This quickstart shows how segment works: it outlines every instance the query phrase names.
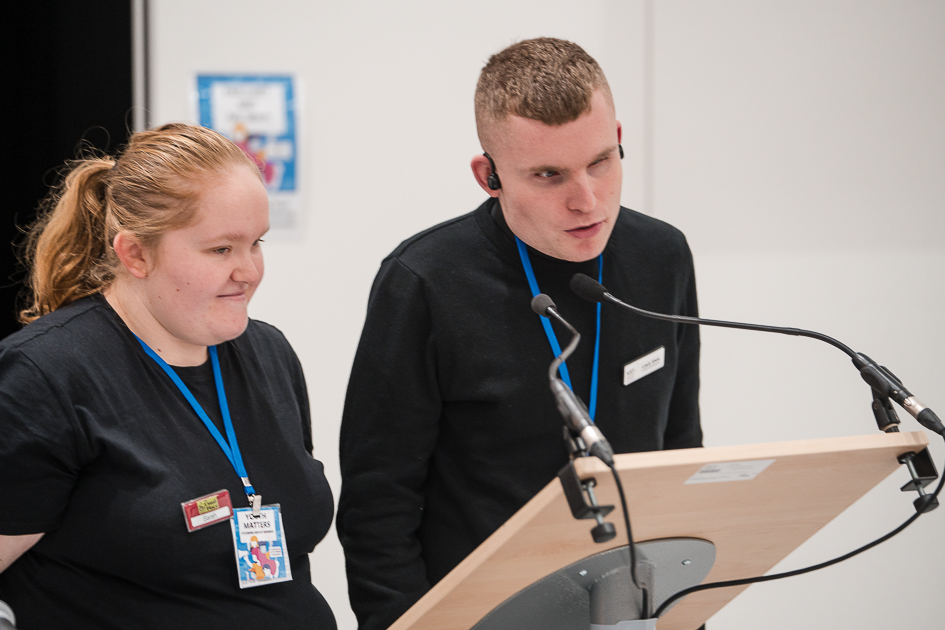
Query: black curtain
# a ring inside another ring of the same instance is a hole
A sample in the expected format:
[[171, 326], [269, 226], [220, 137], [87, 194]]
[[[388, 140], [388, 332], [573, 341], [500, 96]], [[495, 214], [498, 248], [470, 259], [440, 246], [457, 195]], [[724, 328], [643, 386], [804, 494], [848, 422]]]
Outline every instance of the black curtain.
[[6, 3], [2, 20], [2, 108], [3, 134], [0, 168], [4, 182], [0, 210], [0, 338], [21, 328], [16, 321], [16, 297], [22, 285], [23, 271], [16, 263], [13, 243], [22, 239], [22, 229], [34, 219], [38, 203], [58, 180], [61, 165], [90, 149], [112, 153], [127, 141], [132, 122], [132, 9], [130, 0], [22, 0]]

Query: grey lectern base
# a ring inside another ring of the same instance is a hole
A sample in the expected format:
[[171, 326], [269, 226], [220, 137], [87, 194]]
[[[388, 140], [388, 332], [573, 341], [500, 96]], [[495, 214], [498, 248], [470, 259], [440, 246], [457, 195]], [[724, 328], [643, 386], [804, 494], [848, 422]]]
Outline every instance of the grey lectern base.
[[657, 620], [645, 618], [665, 600], [680, 590], [699, 584], [706, 577], [715, 561], [715, 545], [705, 540], [690, 538], [674, 538], [636, 543], [638, 581], [646, 586], [653, 601], [649, 605], [649, 611], [643, 611], [642, 592], [634, 586], [630, 578], [628, 546], [623, 546], [589, 556], [541, 579], [507, 599], [479, 621], [471, 630], [653, 630]]

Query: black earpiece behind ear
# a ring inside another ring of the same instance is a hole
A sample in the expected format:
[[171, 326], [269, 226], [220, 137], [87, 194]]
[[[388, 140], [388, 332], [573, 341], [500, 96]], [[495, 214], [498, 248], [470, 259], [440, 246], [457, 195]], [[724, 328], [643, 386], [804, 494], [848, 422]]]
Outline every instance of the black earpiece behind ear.
[[624, 159], [624, 151], [621, 144], [618, 143], [619, 156], [621, 160]]
[[497, 174], [495, 165], [493, 160], [487, 152], [483, 154], [488, 160], [491, 168], [491, 172], [487, 179], [487, 184], [490, 190], [499, 190], [501, 187], [501, 183]]

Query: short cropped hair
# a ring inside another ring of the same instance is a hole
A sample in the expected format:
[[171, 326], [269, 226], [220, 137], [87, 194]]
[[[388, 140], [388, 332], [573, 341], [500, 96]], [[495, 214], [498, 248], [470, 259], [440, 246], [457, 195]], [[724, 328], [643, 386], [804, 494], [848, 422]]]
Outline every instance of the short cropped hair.
[[612, 106], [612, 97], [609, 85], [599, 64], [579, 46], [569, 41], [552, 38], [536, 38], [516, 43], [492, 56], [481, 72], [475, 95], [475, 114], [480, 141], [485, 145], [485, 131], [492, 123], [502, 121], [510, 114], [557, 126], [573, 121], [590, 110], [594, 92], [600, 89]]

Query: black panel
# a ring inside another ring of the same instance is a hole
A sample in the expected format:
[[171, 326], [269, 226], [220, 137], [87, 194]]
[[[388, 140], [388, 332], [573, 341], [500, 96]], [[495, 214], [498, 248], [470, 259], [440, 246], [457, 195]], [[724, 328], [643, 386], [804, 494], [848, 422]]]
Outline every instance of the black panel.
[[76, 158], [83, 140], [98, 150], [112, 152], [126, 142], [131, 121], [132, 93], [132, 17], [130, 0], [31, 0], [6, 3], [2, 20], [2, 107], [3, 135], [0, 168], [3, 179], [3, 201], [0, 205], [0, 338], [16, 330], [15, 299], [24, 273], [17, 267], [11, 243], [19, 238], [19, 228], [32, 222], [38, 202], [57, 180], [57, 169], [68, 159]]

